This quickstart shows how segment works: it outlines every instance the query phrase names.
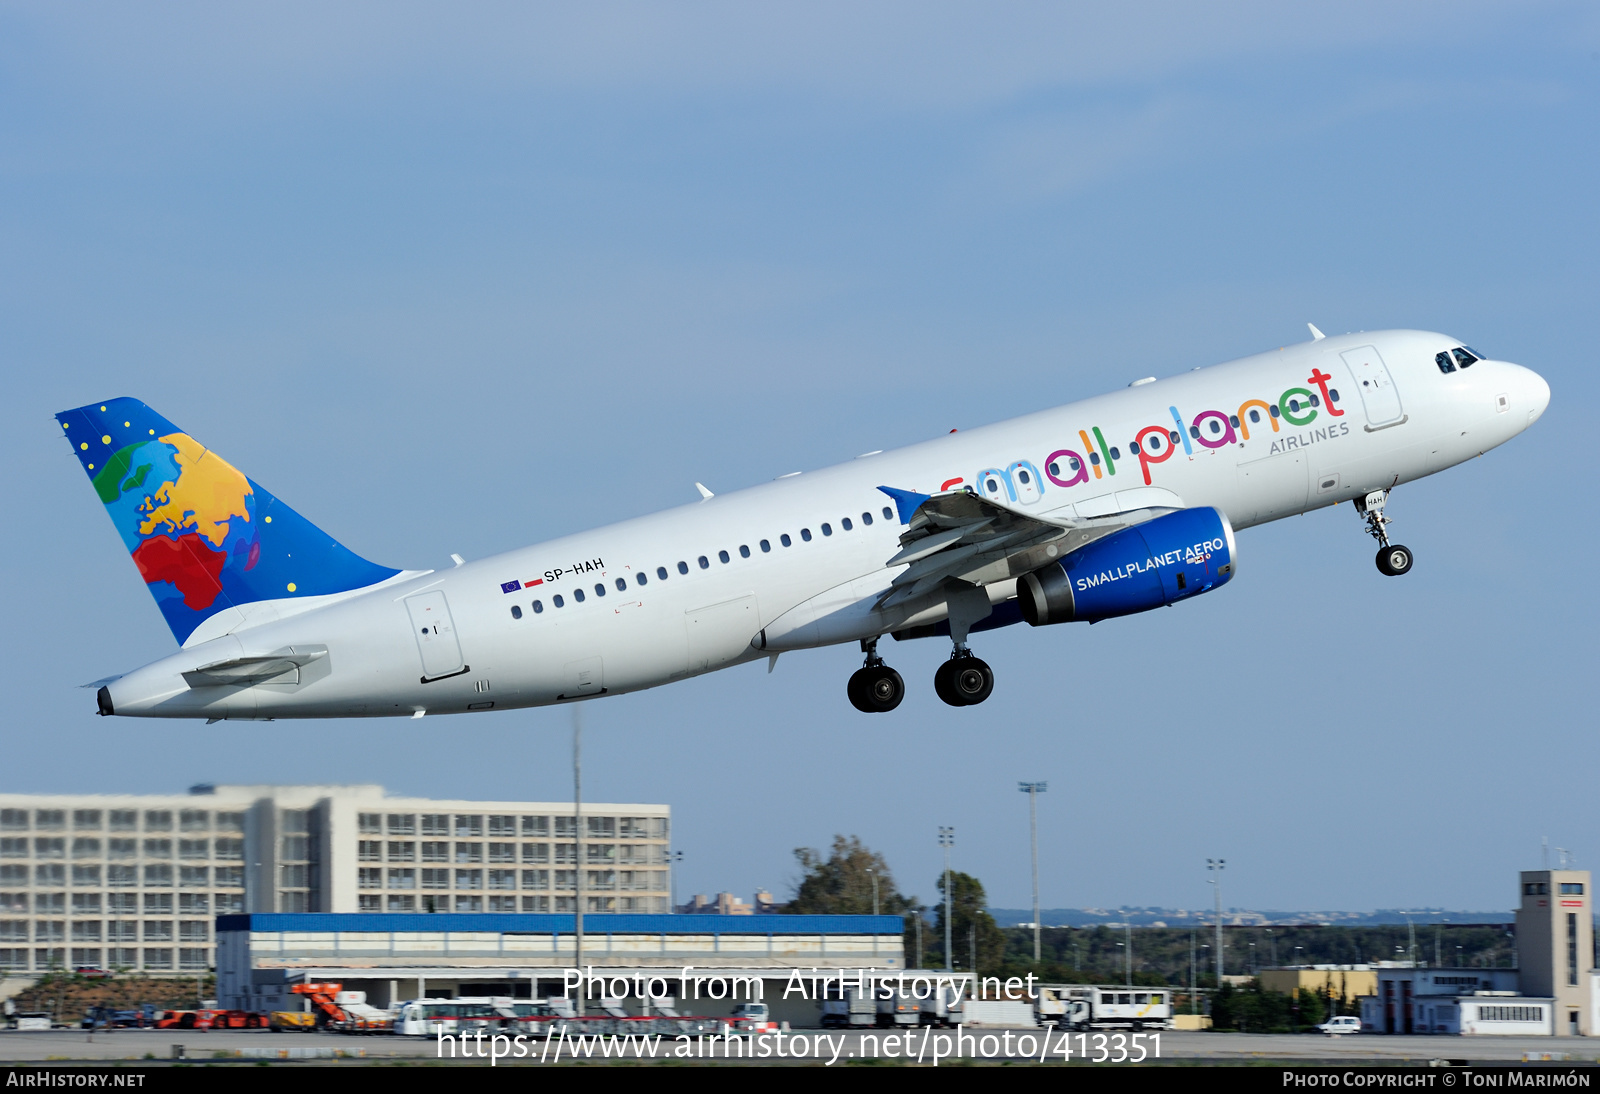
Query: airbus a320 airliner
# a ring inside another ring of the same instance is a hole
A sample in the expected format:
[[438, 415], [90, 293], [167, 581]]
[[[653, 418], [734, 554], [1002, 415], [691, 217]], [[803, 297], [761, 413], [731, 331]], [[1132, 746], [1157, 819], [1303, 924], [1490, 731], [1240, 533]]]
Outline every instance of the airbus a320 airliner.
[[1164, 379], [1145, 378], [1113, 393], [719, 496], [700, 486], [700, 502], [438, 571], [395, 570], [359, 558], [200, 443], [138, 401], [124, 397], [63, 412], [56, 417], [182, 648], [138, 670], [95, 683], [101, 715], [230, 719], [410, 716], [529, 707], [632, 692], [791, 650], [859, 642], [866, 664], [849, 679], [847, 697], [862, 712], [889, 712], [902, 702], [905, 683], [879, 656], [880, 639], [949, 636], [953, 652], [933, 676], [936, 694], [954, 707], [982, 703], [994, 689], [994, 673], [968, 646], [973, 633], [1024, 621], [1034, 627], [1103, 620], [1175, 604], [1224, 586], [1236, 574], [1236, 530], [1349, 500], [1379, 543], [1377, 569], [1393, 577], [1412, 569], [1412, 551], [1389, 541], [1385, 505], [1391, 489], [1483, 454], [1527, 429], [1548, 406], [1549, 385], [1531, 369], [1486, 357], [1447, 335], [1403, 330], [1325, 337], [1312, 326], [1313, 341]]

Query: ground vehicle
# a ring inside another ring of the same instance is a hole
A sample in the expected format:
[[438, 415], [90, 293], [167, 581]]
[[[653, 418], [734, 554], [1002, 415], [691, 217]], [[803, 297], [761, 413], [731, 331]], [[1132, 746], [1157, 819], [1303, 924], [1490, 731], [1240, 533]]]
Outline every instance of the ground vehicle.
[[1036, 1028], [1037, 1024], [1032, 1003], [1026, 1000], [980, 1000], [968, 999], [962, 1002], [959, 1012], [959, 1024], [965, 1027], [980, 1027], [1017, 1029]]
[[454, 999], [424, 999], [401, 1003], [394, 1021], [394, 1033], [413, 1036], [429, 1036], [441, 1033], [453, 1034], [495, 1029], [519, 1019], [536, 1019], [553, 1013], [546, 1004], [519, 1002], [503, 997], [469, 997]]
[[48, 1030], [52, 1028], [52, 1018], [49, 1013], [41, 1012], [19, 1012], [14, 1016], [15, 1028], [20, 1031], [37, 1031]]
[[1084, 986], [1065, 989], [1067, 996], [1064, 1023], [1073, 1029], [1120, 1028], [1135, 1030], [1172, 1028], [1171, 991], [1159, 989], [1110, 988]]
[[881, 1027], [910, 1026], [920, 1025], [921, 1019], [921, 1004], [909, 990], [889, 989], [889, 998], [878, 998], [877, 1003], [876, 1024]]
[[1330, 1035], [1360, 1033], [1362, 1028], [1362, 1023], [1360, 1017], [1345, 1015], [1331, 1017], [1327, 1022], [1314, 1027], [1320, 1032]]
[[864, 1027], [876, 1025], [878, 1013], [873, 991], [851, 986], [831, 985], [826, 991], [821, 1007], [821, 1024], [823, 1028]]
[[308, 1011], [273, 1011], [268, 1017], [268, 1027], [275, 1031], [315, 1032], [317, 1026], [316, 1015]]
[[770, 1018], [770, 1010], [765, 1002], [751, 1002], [740, 1005], [733, 1013], [734, 1028], [739, 1031], [750, 1033], [766, 1031], [777, 1028]]
[[366, 1005], [365, 992], [345, 992], [339, 983], [304, 983], [291, 986], [291, 993], [309, 996], [315, 1014], [317, 1026], [339, 1032], [393, 1032], [393, 1013]]

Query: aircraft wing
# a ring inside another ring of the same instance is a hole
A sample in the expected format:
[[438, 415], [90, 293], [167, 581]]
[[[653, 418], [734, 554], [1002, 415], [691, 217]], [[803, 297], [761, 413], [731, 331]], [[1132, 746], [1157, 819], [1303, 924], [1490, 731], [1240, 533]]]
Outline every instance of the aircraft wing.
[[919, 597], [953, 581], [980, 587], [1036, 570], [1100, 537], [1185, 506], [1171, 491], [1142, 489], [1113, 494], [1084, 503], [1035, 513], [967, 491], [952, 491], [929, 496], [882, 486], [878, 488], [895, 500], [907, 528], [900, 538], [901, 550], [885, 564], [889, 567], [907, 565], [877, 603], [881, 609]]

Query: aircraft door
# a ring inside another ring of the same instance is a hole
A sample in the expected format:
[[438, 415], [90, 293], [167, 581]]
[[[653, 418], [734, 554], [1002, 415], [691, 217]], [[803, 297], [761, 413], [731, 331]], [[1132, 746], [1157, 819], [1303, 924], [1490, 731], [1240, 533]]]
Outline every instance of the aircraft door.
[[1037, 469], [1028, 460], [1020, 460], [1013, 463], [1006, 471], [1015, 492], [1015, 500], [1022, 504], [1031, 504], [1039, 499], [1041, 495], [1040, 475]]
[[1364, 346], [1341, 354], [1360, 395], [1369, 425], [1374, 426], [1397, 424], [1405, 418], [1399, 393], [1388, 370], [1374, 346]]
[[443, 590], [434, 590], [406, 598], [405, 602], [423, 666], [423, 682], [468, 672]]
[[987, 469], [977, 476], [978, 491], [980, 495], [1002, 503], [1016, 500], [1015, 491], [1009, 475], [997, 469]]

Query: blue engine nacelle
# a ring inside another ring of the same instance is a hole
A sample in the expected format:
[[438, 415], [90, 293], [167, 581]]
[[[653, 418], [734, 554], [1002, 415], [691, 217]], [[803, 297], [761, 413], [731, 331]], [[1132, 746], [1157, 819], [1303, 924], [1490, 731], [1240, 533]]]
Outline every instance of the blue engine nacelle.
[[1218, 509], [1203, 507], [1170, 513], [1097, 540], [1049, 566], [1025, 575], [1018, 582], [1018, 603], [1025, 621], [1034, 626], [1074, 621], [1095, 621], [1144, 611], [1195, 596], [1225, 584], [1235, 571], [1235, 543], [1233, 531], [1226, 517]]

